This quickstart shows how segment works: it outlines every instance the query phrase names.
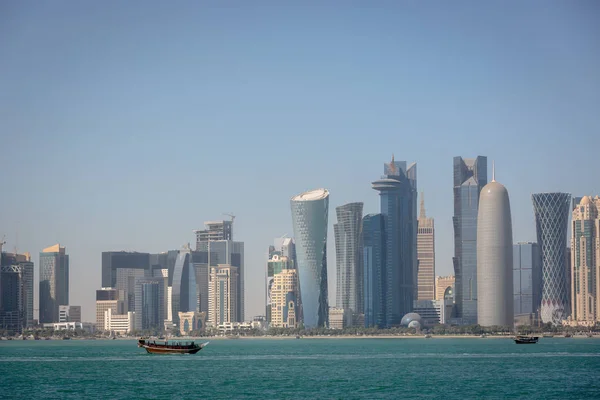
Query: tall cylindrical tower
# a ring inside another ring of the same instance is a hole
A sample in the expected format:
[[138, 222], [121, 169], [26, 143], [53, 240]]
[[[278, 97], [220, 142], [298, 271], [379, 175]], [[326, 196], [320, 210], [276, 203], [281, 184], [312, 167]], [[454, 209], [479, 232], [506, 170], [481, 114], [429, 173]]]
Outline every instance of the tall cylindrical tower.
[[567, 193], [539, 193], [532, 195], [536, 225], [537, 237], [542, 256], [542, 300], [540, 313], [543, 323], [549, 323], [560, 324], [562, 319], [566, 318], [569, 314], [569, 298], [567, 286], [567, 233], [571, 196]]
[[514, 321], [513, 298], [513, 278], [512, 229], [510, 203], [508, 193], [505, 187], [493, 179], [490, 183], [483, 187], [480, 194], [477, 224], [477, 322], [483, 326], [513, 326]]
[[292, 222], [296, 246], [297, 267], [300, 286], [300, 294], [304, 326], [308, 328], [328, 326], [328, 292], [327, 269], [327, 251], [326, 247], [328, 222], [328, 208], [329, 192], [325, 189], [316, 189], [296, 196], [291, 199]]

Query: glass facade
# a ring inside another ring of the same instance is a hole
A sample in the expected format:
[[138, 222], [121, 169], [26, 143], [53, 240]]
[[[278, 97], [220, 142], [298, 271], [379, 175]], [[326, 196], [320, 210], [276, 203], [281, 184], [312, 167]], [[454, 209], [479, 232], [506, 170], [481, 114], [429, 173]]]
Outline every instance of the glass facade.
[[300, 294], [304, 327], [308, 328], [328, 326], [329, 321], [327, 266], [327, 239], [329, 192], [324, 189], [317, 189], [294, 197], [290, 200], [294, 235], [296, 243], [296, 249], [297, 267], [300, 285]]
[[513, 293], [514, 315], [527, 314], [538, 314], [541, 303], [542, 280], [541, 277], [541, 258], [538, 243], [518, 243], [513, 246]]
[[53, 246], [48, 249], [57, 250], [57, 251], [40, 252], [39, 283], [39, 323], [45, 323], [58, 322], [59, 316], [59, 305], [69, 305], [69, 257], [66, 253], [64, 247], [57, 246]]
[[385, 272], [384, 283], [386, 287], [384, 300], [385, 318], [385, 326], [400, 326], [401, 318], [408, 312], [412, 311], [414, 296], [417, 286], [417, 216], [416, 210], [417, 194], [416, 163], [407, 168], [406, 161], [397, 162], [392, 159], [392, 163], [384, 164], [384, 176], [379, 180], [372, 183], [373, 189], [378, 191], [380, 195], [380, 211], [383, 216], [386, 229], [385, 242]]
[[[334, 226], [334, 233], [336, 250], [337, 296], [336, 306], [348, 312], [344, 315], [354, 315], [363, 313], [363, 275], [361, 235], [362, 227], [362, 217], [363, 203], [357, 202], [336, 207], [337, 222]], [[345, 325], [349, 325], [352, 321], [345, 321]]]
[[487, 157], [479, 156], [474, 159], [464, 159], [460, 157], [454, 157], [453, 163], [454, 207], [453, 225], [454, 229], [454, 255], [453, 262], [455, 273], [455, 297], [454, 316], [460, 324], [475, 324], [477, 320], [477, 222], [480, 190], [487, 184]]
[[386, 327], [384, 302], [386, 295], [385, 276], [385, 241], [386, 243], [384, 224], [384, 218], [382, 214], [368, 214], [363, 219], [362, 240], [363, 248], [364, 284], [363, 282], [364, 294], [364, 321], [365, 327]]
[[123, 268], [150, 270], [150, 256], [148, 253], [126, 252], [102, 252], [102, 287], [113, 288], [117, 286], [117, 270]]
[[532, 195], [536, 225], [537, 237], [542, 259], [542, 285], [541, 318], [544, 323], [560, 324], [569, 314], [570, 309], [568, 296], [566, 271], [567, 259], [567, 232], [571, 195], [566, 193], [541, 193]]
[[164, 280], [167, 278], [138, 278], [135, 282], [135, 307], [136, 329], [141, 329], [145, 330], [150, 329], [163, 330], [163, 322], [166, 318], [164, 306], [165, 293], [164, 288]]
[[179, 312], [184, 312], [195, 311], [197, 303], [196, 286], [196, 273], [192, 263], [191, 250], [188, 245], [179, 251], [175, 265], [173, 275], [171, 298], [172, 312], [173, 323], [178, 326], [179, 320]]

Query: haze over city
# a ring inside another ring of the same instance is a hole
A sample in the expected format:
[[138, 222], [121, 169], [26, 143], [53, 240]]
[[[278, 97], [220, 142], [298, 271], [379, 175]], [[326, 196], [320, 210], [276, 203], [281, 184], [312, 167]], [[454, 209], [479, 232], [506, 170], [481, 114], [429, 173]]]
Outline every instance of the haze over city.
[[180, 3], [176, 5], [132, 1], [97, 4], [42, 2], [33, 7], [25, 2], [0, 4], [0, 126], [3, 192], [0, 198], [0, 235], [6, 235], [5, 251], [31, 252], [38, 273], [38, 252], [59, 242], [70, 255], [70, 303], [82, 305], [84, 320], [95, 320], [95, 290], [100, 288], [101, 252], [126, 250], [155, 253], [194, 243], [193, 229], [202, 229], [204, 221], [230, 218], [226, 214], [235, 214], [234, 239], [245, 242], [246, 317], [265, 314], [264, 283], [268, 247], [276, 236], [293, 236], [289, 198], [306, 190], [323, 187], [330, 191], [328, 243], [329, 304], [335, 305], [335, 256], [333, 234], [336, 206], [355, 201], [364, 202], [364, 214], [379, 212], [379, 195], [370, 185], [383, 174], [383, 163], [394, 159], [417, 163], [418, 191], [424, 192], [427, 215], [436, 218], [436, 275], [452, 274], [453, 236], [452, 157], [485, 155], [496, 164], [496, 178], [509, 189], [514, 242], [536, 240], [531, 193], [561, 191], [577, 196], [598, 194], [597, 160], [600, 143], [600, 32], [597, 3], [504, 2], [500, 4], [389, 2], [339, 7], [339, 3], [291, 5], [274, 2], [212, 4]]

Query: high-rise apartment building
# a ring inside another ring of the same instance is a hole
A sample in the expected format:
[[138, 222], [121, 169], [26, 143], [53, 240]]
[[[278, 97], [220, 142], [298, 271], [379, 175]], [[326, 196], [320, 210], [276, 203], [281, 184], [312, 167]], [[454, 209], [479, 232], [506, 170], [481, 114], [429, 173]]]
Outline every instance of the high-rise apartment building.
[[585, 196], [573, 202], [572, 221], [571, 256], [571, 319], [583, 325], [595, 325], [600, 319], [600, 197]]
[[493, 178], [492, 181], [482, 188], [480, 195], [477, 225], [477, 316], [478, 324], [482, 326], [499, 326], [512, 327], [514, 323], [513, 294], [513, 258], [512, 223], [509, 197], [507, 189]]
[[457, 322], [463, 324], [475, 324], [477, 320], [477, 224], [480, 191], [487, 183], [487, 157], [479, 156], [473, 159], [465, 159], [461, 157], [454, 157], [453, 163], [454, 199], [454, 214], [453, 218], [454, 234], [454, 256], [453, 260], [455, 275], [455, 299], [454, 314]]
[[239, 268], [234, 266], [221, 264], [216, 267], [210, 267], [209, 288], [208, 323], [215, 327], [221, 324], [239, 321], [238, 313], [239, 309], [239, 303], [237, 299], [238, 291]]
[[34, 266], [28, 253], [24, 254], [2, 253], [0, 243], [0, 329], [15, 333], [21, 332], [22, 328], [28, 328], [33, 326]]
[[[284, 251], [283, 246], [269, 246], [269, 259], [267, 263], [266, 284], [266, 314], [267, 324], [271, 325], [272, 321], [272, 311], [276, 304], [274, 304], [273, 290], [276, 289], [275, 284], [275, 277], [279, 274], [289, 269], [296, 269], [292, 259], [288, 256], [282, 255], [284, 252], [290, 255], [290, 251]], [[294, 293], [295, 305], [298, 305], [299, 292]], [[294, 316], [297, 320], [299, 316], [298, 311], [294, 311]], [[279, 244], [277, 239], [275, 245]], [[297, 291], [297, 284], [294, 286]], [[289, 243], [293, 245], [293, 242]], [[281, 250], [276, 250], [278, 248]]]
[[385, 221], [383, 214], [368, 214], [363, 219], [362, 233], [364, 280], [363, 286], [364, 290], [363, 296], [364, 300], [364, 323], [365, 327], [380, 327], [382, 328], [386, 326], [386, 302], [385, 268], [386, 266], [385, 258], [386, 254], [385, 249], [386, 242], [384, 225]]
[[434, 219], [426, 216], [423, 193], [421, 193], [420, 211], [417, 222], [418, 226], [417, 235], [417, 255], [418, 263], [417, 286], [417, 300], [435, 300], [435, 234]]
[[[298, 287], [297, 270], [293, 269], [285, 269], [280, 272], [275, 274], [273, 278], [273, 282], [270, 294], [271, 305], [270, 322], [270, 327], [291, 328], [296, 328], [298, 323], [297, 314], [297, 301]], [[282, 258], [288, 258], [284, 256]]]
[[337, 222], [334, 226], [334, 232], [336, 251], [337, 289], [337, 307], [344, 309], [344, 314], [351, 320], [345, 320], [343, 325], [348, 326], [352, 325], [352, 316], [356, 316], [363, 313], [364, 302], [363, 297], [362, 229], [362, 218], [363, 202], [355, 202], [336, 207]]
[[525, 242], [513, 244], [513, 296], [514, 316], [528, 314], [533, 315], [539, 313], [541, 302], [542, 285], [541, 270], [541, 257], [539, 247], [537, 243]]
[[327, 258], [327, 237], [329, 193], [326, 189], [315, 189], [295, 196], [290, 200], [294, 235], [296, 242], [297, 267], [299, 278], [303, 320], [304, 326], [308, 328], [329, 326], [328, 315], [329, 310], [328, 301]]
[[195, 230], [196, 238], [196, 251], [208, 251], [208, 243], [212, 241], [228, 240], [233, 241], [233, 220], [231, 221], [208, 221], [204, 222], [205, 226], [205, 230]]
[[380, 193], [380, 212], [384, 218], [385, 232], [385, 277], [384, 281], [386, 286], [384, 304], [385, 302], [385, 326], [399, 326], [404, 315], [412, 310], [414, 297], [417, 286], [417, 217], [416, 209], [417, 193], [417, 167], [415, 162], [408, 167], [405, 161], [395, 161], [392, 155], [392, 162], [384, 164], [384, 176], [379, 180], [373, 182], [372, 187]]
[[40, 254], [39, 279], [39, 323], [45, 323], [58, 322], [59, 316], [59, 305], [69, 305], [69, 257], [66, 253], [66, 249], [58, 244], [44, 249]]
[[455, 284], [455, 276], [436, 276], [436, 300], [442, 300], [450, 298], [454, 300]]
[[540, 248], [542, 260], [542, 285], [541, 318], [544, 323], [550, 323], [558, 324], [569, 315], [570, 311], [567, 286], [567, 275], [566, 271], [567, 259], [567, 232], [571, 195], [567, 193], [540, 193], [532, 195], [536, 225], [537, 241]]

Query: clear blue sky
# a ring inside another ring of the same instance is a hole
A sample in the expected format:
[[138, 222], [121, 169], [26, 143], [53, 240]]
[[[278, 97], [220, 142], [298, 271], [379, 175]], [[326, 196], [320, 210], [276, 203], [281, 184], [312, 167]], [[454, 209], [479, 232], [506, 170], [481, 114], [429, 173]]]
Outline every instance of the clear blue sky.
[[335, 259], [332, 233], [336, 206], [352, 201], [364, 201], [366, 213], [379, 211], [379, 198], [371, 186], [391, 156], [418, 164], [418, 187], [425, 192], [427, 212], [436, 219], [437, 274], [452, 274], [452, 157], [485, 155], [496, 161], [497, 177], [510, 191], [515, 241], [536, 240], [530, 194], [539, 191], [564, 191], [579, 195], [599, 193], [600, 115], [600, 4], [592, 0], [568, 2], [326, 1], [291, 2], [13, 1], [0, 1], [0, 144], [1, 154], [0, 234], [7, 234], [7, 250], [31, 251], [37, 268], [40, 249], [60, 241], [71, 256], [71, 303], [82, 305], [85, 320], [94, 320], [94, 290], [100, 287], [101, 252], [113, 250], [164, 251], [195, 240], [192, 230], [228, 211], [236, 214], [235, 238], [246, 242], [247, 316], [264, 314], [264, 272], [267, 249], [274, 237], [292, 233], [289, 198], [307, 189], [325, 187], [331, 191], [329, 250], [330, 304], [335, 303]]

